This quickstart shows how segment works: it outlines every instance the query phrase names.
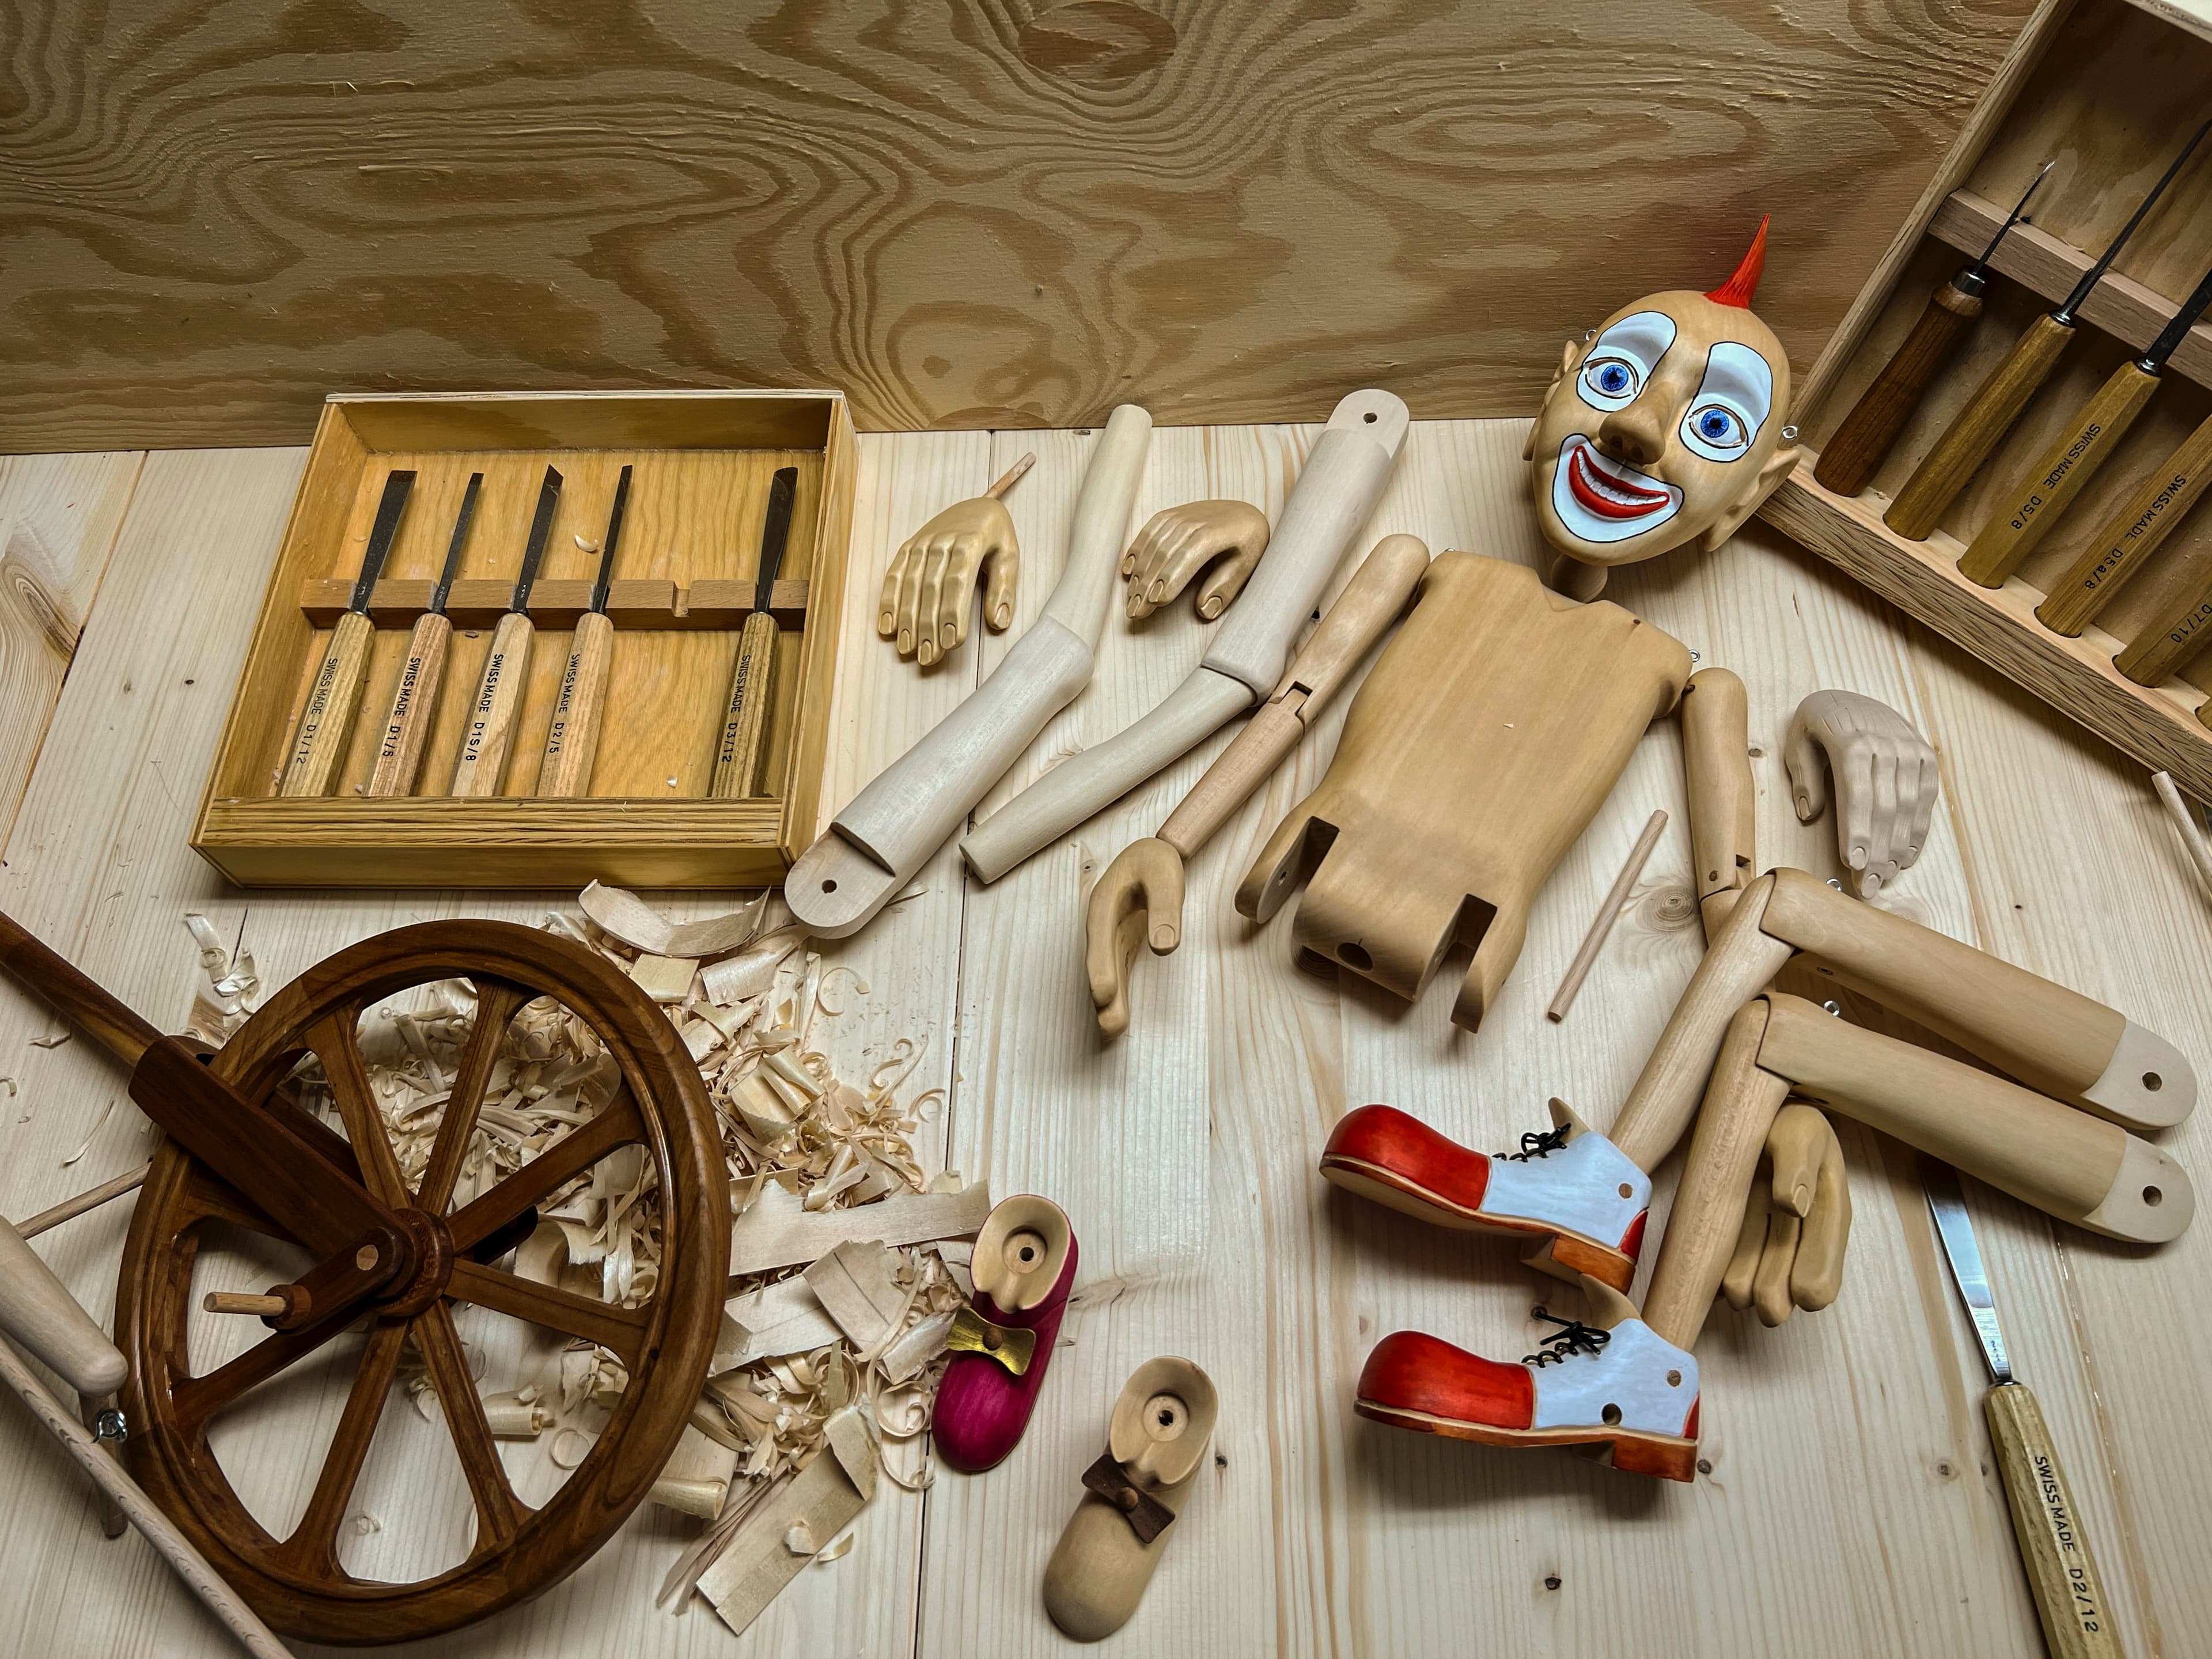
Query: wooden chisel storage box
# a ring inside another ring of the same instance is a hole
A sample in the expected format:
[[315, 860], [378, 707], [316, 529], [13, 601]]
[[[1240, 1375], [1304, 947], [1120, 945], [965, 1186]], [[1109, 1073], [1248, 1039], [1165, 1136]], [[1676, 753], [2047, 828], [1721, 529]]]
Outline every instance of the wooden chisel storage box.
[[[2212, 23], [2178, 8], [2115, 0], [2045, 1], [1805, 383], [1796, 415], [1807, 454], [1762, 509], [1763, 517], [1999, 671], [2202, 799], [2212, 799], [2212, 729], [2197, 712], [2212, 682], [2212, 504], [2194, 505], [2212, 471], [2212, 328], [2201, 321], [2178, 331], [2149, 372], [2142, 368], [2212, 267], [2212, 137], [2183, 154], [2212, 109]], [[1917, 387], [1889, 447], [1842, 459], [1851, 415], [1882, 375]], [[2056, 161], [2027, 212], [1986, 258], [1987, 292], [1962, 322], [1957, 275], [1979, 260], [2039, 167]], [[2117, 240], [2112, 263], [2068, 314], [2067, 302]], [[1856, 479], [1872, 467], [1863, 488], [1843, 495], [1814, 477]], [[2166, 186], [2134, 226], [2129, 223], [2162, 178]]]
[[[325, 405], [194, 829], [193, 848], [239, 885], [574, 887], [594, 879], [646, 887], [775, 884], [815, 835], [852, 511], [855, 439], [844, 398], [836, 392], [703, 392], [332, 396]], [[732, 766], [724, 732], [743, 726], [754, 752]], [[754, 625], [764, 556], [774, 565], [765, 624]]]

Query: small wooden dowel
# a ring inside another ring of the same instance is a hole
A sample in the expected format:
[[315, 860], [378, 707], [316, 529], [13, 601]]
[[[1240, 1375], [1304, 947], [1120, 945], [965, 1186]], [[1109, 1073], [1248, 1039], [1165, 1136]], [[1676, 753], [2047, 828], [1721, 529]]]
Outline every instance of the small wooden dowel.
[[2185, 848], [2196, 866], [2208, 896], [2212, 897], [2212, 847], [2169, 774], [2161, 770], [2153, 775], [2154, 784], [2170, 816], [2173, 818]]
[[227, 1583], [88, 1430], [54, 1398], [10, 1343], [0, 1340], [0, 1376], [97, 1485], [111, 1498], [196, 1595], [256, 1659], [293, 1659], [289, 1650]]
[[1025, 474], [1034, 465], [1036, 457], [1033, 451], [1024, 455], [995, 483], [985, 492], [988, 498], [1001, 499]]
[[140, 1188], [152, 1168], [149, 1163], [64, 1200], [33, 1216], [16, 1226], [17, 1234], [27, 1239]]
[[1556, 1023], [1563, 1020], [1600, 953], [1636, 880], [1640, 875], [1668, 821], [1668, 813], [1662, 809], [1654, 811], [1601, 905], [1547, 1012], [1547, 1019]]
[[212, 1291], [205, 1296], [202, 1304], [204, 1311], [212, 1314], [251, 1316], [267, 1318], [280, 1316], [286, 1312], [289, 1305], [285, 1297], [275, 1295]]

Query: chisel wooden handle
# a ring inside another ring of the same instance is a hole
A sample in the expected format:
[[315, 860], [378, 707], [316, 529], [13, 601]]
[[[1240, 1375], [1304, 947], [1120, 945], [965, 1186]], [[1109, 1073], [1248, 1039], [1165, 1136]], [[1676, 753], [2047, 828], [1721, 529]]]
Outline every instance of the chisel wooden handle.
[[765, 747], [767, 708], [772, 692], [774, 662], [779, 635], [778, 626], [768, 611], [756, 611], [748, 617], [742, 631], [709, 791], [712, 799], [743, 799], [757, 793], [756, 784]]
[[2146, 628], [2114, 659], [2115, 666], [2128, 678], [2146, 686], [2163, 684], [2212, 641], [2212, 560], [2199, 552], [2195, 560], [2198, 568], [2193, 580], [2161, 616]]
[[525, 612], [509, 611], [497, 623], [468, 720], [450, 791], [454, 797], [486, 798], [500, 793], [507, 757], [526, 684], [534, 633], [533, 625]]
[[412, 793], [428, 732], [434, 720], [452, 634], [452, 623], [442, 613], [427, 613], [416, 621], [380, 739], [379, 752], [367, 792], [370, 797], [404, 797]]
[[2123, 1652], [2088, 1542], [2039, 1403], [2026, 1385], [2015, 1382], [1995, 1386], [1984, 1398], [1985, 1414], [2011, 1510], [2017, 1546], [2038, 1610], [2051, 1659], [2122, 1659]]
[[1863, 491], [1889, 453], [1901, 429], [1919, 403], [1929, 382], [1953, 355], [1966, 328], [1984, 309], [1980, 295], [1960, 291], [1954, 278], [1936, 289], [1920, 319], [1824, 447], [1814, 477], [1824, 488], [1841, 495], [1854, 496]]
[[2048, 377], [2076, 333], [2075, 327], [2046, 313], [2033, 321], [2010, 355], [1984, 380], [1897, 495], [1883, 520], [1898, 534], [1916, 541], [1928, 538], [1943, 513], [2017, 420], [2029, 399]]
[[540, 797], [577, 798], [587, 793], [605, 710], [605, 693], [611, 660], [614, 629], [608, 617], [599, 611], [586, 611], [578, 621], [544, 747], [536, 792]]
[[2053, 631], [2069, 637], [2077, 637], [2179, 525], [2212, 480], [2212, 419], [2208, 419], [2150, 476], [2096, 536], [2053, 586], [2036, 614]]
[[279, 793], [286, 798], [324, 796], [331, 793], [346, 754], [367, 675], [374, 629], [367, 616], [349, 610], [339, 617], [300, 717]]
[[124, 1357], [58, 1278], [10, 1225], [0, 1220], [0, 1332], [17, 1342], [63, 1377], [80, 1395], [96, 1397], [113, 1393], [122, 1386], [129, 1370]]
[[2160, 383], [2160, 376], [2130, 362], [2119, 368], [2039, 459], [1996, 499], [1996, 507], [1960, 562], [1960, 573], [1984, 587], [1999, 588], [2076, 498], [2136, 420]]

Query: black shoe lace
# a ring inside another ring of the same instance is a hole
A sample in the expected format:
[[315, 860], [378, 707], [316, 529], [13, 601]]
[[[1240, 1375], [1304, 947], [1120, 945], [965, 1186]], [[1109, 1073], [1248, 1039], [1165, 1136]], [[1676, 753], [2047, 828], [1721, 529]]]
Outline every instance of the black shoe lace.
[[1526, 1161], [1532, 1157], [1540, 1158], [1566, 1145], [1570, 1133], [1570, 1127], [1563, 1125], [1544, 1133], [1524, 1133], [1521, 1137], [1519, 1152], [1498, 1155], [1510, 1161]]
[[1553, 1363], [1563, 1363], [1566, 1358], [1577, 1353], [1596, 1354], [1609, 1340], [1609, 1332], [1575, 1320], [1563, 1319], [1551, 1314], [1540, 1305], [1533, 1310], [1534, 1316], [1562, 1328], [1543, 1339], [1539, 1352], [1523, 1356], [1522, 1363], [1540, 1367]]

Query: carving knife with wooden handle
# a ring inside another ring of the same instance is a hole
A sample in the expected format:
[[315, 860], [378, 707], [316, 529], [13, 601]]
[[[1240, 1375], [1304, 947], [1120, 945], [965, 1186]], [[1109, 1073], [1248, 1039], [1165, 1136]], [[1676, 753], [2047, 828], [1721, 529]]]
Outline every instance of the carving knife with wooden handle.
[[367, 613], [369, 600], [396, 533], [416, 476], [412, 471], [394, 471], [387, 477], [349, 607], [337, 621], [297, 723], [278, 793], [287, 798], [325, 796], [331, 793], [347, 751], [368, 672], [374, 629]]
[[1996, 507], [1960, 561], [1960, 572], [1984, 587], [1999, 588], [2059, 518], [2063, 516], [2131, 427], [2160, 386], [2166, 361], [2212, 301], [2212, 270], [2209, 272], [2141, 358], [2122, 365], [2081, 408], [2037, 461], [1997, 499]]
[[370, 797], [383, 798], [411, 795], [419, 769], [423, 747], [438, 702], [453, 627], [445, 609], [471, 526], [483, 475], [477, 471], [470, 476], [451, 537], [446, 561], [424, 614], [416, 621], [380, 737], [379, 752], [367, 792]]
[[2014, 1377], [1984, 1265], [1956, 1174], [1949, 1166], [1923, 1156], [1920, 1167], [1935, 1225], [1994, 1384], [1984, 1399], [1984, 1410], [2012, 1516], [2015, 1539], [2052, 1659], [2120, 1659], [2123, 1653], [2082, 1522], [2045, 1422], [2033, 1394]]
[[536, 791], [540, 797], [574, 798], [587, 793], [605, 712], [605, 693], [611, 663], [614, 631], [606, 613], [610, 585], [633, 471], [626, 465], [621, 469], [601, 551], [601, 561], [588, 611], [578, 619], [569, 654], [549, 728]]
[[450, 790], [454, 797], [483, 798], [498, 795], [525, 687], [535, 630], [526, 611], [550, 534], [563, 480], [558, 471], [550, 465], [546, 469], [521, 568], [508, 610], [495, 628], [468, 719]]
[[767, 746], [766, 717], [773, 692], [774, 662], [780, 633], [770, 610], [773, 586], [787, 543], [795, 495], [797, 468], [785, 467], [775, 473], [769, 498], [757, 571], [756, 605], [742, 629], [708, 793], [714, 799], [739, 799], [762, 793], [760, 774]]
[[2057, 634], [2077, 638], [2179, 524], [2212, 480], [2212, 419], [2207, 419], [2140, 485], [2133, 495], [2092, 539], [2037, 608], [2038, 617]]
[[1888, 527], [1911, 540], [1926, 540], [1948, 507], [2012, 428], [2034, 392], [2043, 385], [2076, 336], [2076, 313], [2212, 125], [2210, 121], [2199, 127], [2111, 243], [2057, 311], [2037, 317], [2004, 361], [1987, 377], [1898, 494], [1883, 519]]

